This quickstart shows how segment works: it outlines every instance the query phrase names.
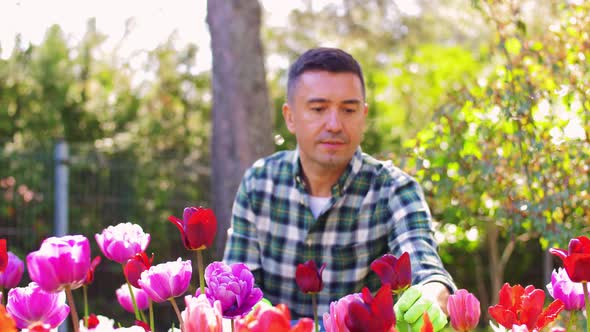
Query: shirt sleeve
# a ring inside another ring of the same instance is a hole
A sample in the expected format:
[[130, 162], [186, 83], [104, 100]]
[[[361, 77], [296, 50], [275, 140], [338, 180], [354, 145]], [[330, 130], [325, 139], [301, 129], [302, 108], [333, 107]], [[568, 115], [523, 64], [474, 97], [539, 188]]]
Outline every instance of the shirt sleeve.
[[406, 251], [410, 256], [412, 275], [412, 284], [423, 284], [436, 281], [445, 284], [451, 293], [457, 289], [450, 274], [446, 270], [437, 251], [437, 245], [435, 240], [430, 211], [424, 197], [422, 190], [417, 182], [410, 178], [408, 181], [393, 189], [389, 202], [392, 215], [392, 230], [388, 240], [389, 248], [394, 256], [398, 257]]
[[231, 226], [228, 231], [228, 238], [225, 249], [223, 261], [228, 264], [239, 263], [245, 263], [256, 277], [260, 268], [260, 253], [255, 222], [255, 213], [253, 212], [247, 185], [248, 181], [248, 172], [241, 183], [235, 198], [232, 211]]

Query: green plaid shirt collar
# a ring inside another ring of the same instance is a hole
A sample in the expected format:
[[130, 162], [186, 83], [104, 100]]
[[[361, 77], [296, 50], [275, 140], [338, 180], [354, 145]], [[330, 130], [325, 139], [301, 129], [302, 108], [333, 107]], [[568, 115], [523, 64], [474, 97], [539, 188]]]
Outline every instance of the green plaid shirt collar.
[[[331, 192], [332, 196], [336, 199], [340, 198], [341, 196], [351, 184], [361, 168], [363, 162], [362, 159], [362, 151], [359, 146], [356, 151], [344, 172], [340, 177], [335, 185], [332, 187]], [[303, 173], [299, 158], [299, 148], [293, 151], [290, 161], [292, 165], [292, 175], [299, 189], [305, 192], [306, 191]]]

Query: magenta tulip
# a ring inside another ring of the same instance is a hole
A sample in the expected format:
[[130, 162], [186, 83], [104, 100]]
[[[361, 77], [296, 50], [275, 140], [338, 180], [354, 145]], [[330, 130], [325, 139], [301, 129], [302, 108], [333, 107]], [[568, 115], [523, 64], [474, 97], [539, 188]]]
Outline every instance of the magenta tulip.
[[24, 262], [11, 252], [7, 253], [8, 260], [6, 268], [4, 272], [0, 272], [0, 289], [9, 289], [17, 286], [21, 279], [24, 271]]
[[205, 274], [205, 278], [207, 286], [206, 291], [207, 298], [213, 303], [217, 300], [221, 302], [223, 318], [233, 319], [244, 315], [251, 311], [254, 305], [260, 301], [263, 295], [261, 290], [254, 285], [254, 276], [246, 265], [242, 263], [237, 263], [229, 265], [222, 262], [213, 262], [206, 267]]
[[[127, 284], [123, 284], [120, 288], [116, 290], [116, 296], [119, 303], [125, 310], [131, 313], [134, 313], [134, 309], [132, 300], [130, 295], [129, 288]], [[136, 302], [139, 310], [146, 310], [149, 306], [149, 299], [147, 293], [143, 289], [132, 287]]]
[[105, 256], [109, 259], [121, 264], [125, 264], [128, 260], [137, 254], [145, 251], [151, 239], [150, 234], [144, 232], [140, 225], [129, 223], [121, 223], [115, 226], [110, 226], [103, 230], [101, 234], [95, 234], [95, 238], [98, 245]]
[[449, 296], [448, 303], [448, 310], [452, 327], [457, 331], [464, 332], [474, 330], [478, 323], [481, 313], [480, 302], [475, 296], [464, 289], [459, 289], [454, 294]]
[[222, 311], [220, 302], [215, 300], [213, 304], [210, 303], [205, 294], [200, 294], [197, 298], [190, 295], [185, 296], [186, 309], [181, 313], [184, 323], [184, 332], [222, 332], [223, 325], [222, 320]]
[[192, 268], [191, 261], [182, 261], [180, 257], [178, 260], [164, 263], [153, 266], [141, 273], [138, 283], [141, 287], [153, 301], [160, 303], [181, 295], [185, 293], [188, 288], [192, 274]]
[[85, 281], [91, 264], [90, 257], [90, 245], [88, 239], [81, 235], [72, 235], [74, 236], [52, 237], [48, 238], [43, 241], [39, 250], [29, 254], [26, 259], [27, 263], [27, 267], [31, 280], [36, 282], [40, 287], [49, 292], [53, 292], [65, 289], [66, 286], [75, 289], [81, 287]]
[[31, 282], [27, 287], [19, 287], [11, 289], [8, 294], [7, 310], [16, 322], [18, 328], [22, 329], [37, 323], [47, 324], [54, 328], [60, 325], [68, 316], [70, 309], [65, 303], [66, 297], [64, 292], [48, 292], [44, 290], [35, 282]]
[[323, 318], [324, 326], [327, 332], [349, 332], [349, 330], [346, 326], [346, 318], [348, 314], [348, 308], [351, 302], [358, 302], [362, 303], [362, 296], [358, 293], [354, 293], [345, 296], [337, 301], [332, 302], [330, 305], [329, 313], [324, 313]]
[[583, 309], [585, 305], [583, 288], [582, 283], [573, 282], [569, 277], [565, 269], [559, 268], [557, 271], [553, 270], [550, 283], [546, 285], [548, 292], [553, 298], [561, 300], [565, 306], [565, 310], [579, 310]]

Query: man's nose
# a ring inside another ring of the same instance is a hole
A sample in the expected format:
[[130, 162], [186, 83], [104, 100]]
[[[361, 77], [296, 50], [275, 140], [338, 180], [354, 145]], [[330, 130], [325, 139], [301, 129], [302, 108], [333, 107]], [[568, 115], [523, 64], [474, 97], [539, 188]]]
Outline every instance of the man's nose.
[[328, 131], [337, 132], [341, 130], [342, 130], [342, 125], [339, 112], [337, 109], [331, 109], [327, 112], [326, 117], [327, 117], [326, 122], [326, 128]]

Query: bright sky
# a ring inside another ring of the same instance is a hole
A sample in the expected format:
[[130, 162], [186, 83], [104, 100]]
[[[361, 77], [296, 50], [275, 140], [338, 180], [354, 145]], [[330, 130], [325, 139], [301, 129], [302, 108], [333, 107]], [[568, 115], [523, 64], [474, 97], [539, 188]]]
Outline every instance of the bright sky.
[[[124, 35], [127, 18], [134, 17], [134, 28], [120, 51], [123, 56], [139, 49], [150, 50], [166, 40], [176, 30], [177, 45], [181, 46], [191, 42], [199, 46], [197, 57], [197, 66], [201, 70], [209, 68], [211, 59], [209, 47], [210, 39], [206, 21], [206, 0], [79, 0], [0, 0], [0, 37], [1, 57], [8, 57], [14, 46], [14, 37], [20, 33], [25, 44], [29, 42], [36, 44], [42, 41], [47, 28], [54, 24], [60, 25], [68, 38], [74, 43], [79, 40], [85, 31], [88, 18], [95, 17], [98, 31], [109, 36], [104, 48], [111, 49]], [[265, 10], [271, 13], [266, 19], [270, 25], [279, 25], [285, 22], [290, 10], [302, 5], [302, 1], [289, 1], [261, 0]], [[330, 2], [323, 0], [319, 2]]]

